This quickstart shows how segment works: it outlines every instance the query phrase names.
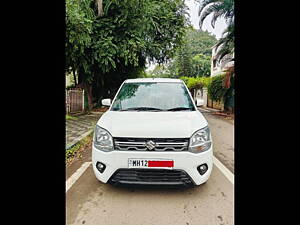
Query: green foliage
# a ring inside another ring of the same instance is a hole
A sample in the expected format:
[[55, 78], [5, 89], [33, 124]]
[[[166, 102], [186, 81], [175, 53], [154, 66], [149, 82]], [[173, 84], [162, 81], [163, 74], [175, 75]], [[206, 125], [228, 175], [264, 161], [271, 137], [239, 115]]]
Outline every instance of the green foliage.
[[219, 62], [223, 59], [223, 57], [229, 54], [232, 54], [234, 50], [234, 24], [230, 25], [225, 29], [223, 33], [223, 37], [221, 38], [220, 39], [216, 45], [217, 51], [216, 57]]
[[200, 22], [199, 21], [200, 30], [202, 26], [205, 19], [212, 13], [212, 17], [211, 24], [214, 29], [215, 22], [220, 18], [224, 18], [227, 22], [228, 26], [223, 33], [222, 38], [218, 41], [217, 46], [221, 46], [219, 48], [216, 56], [218, 61], [220, 62], [224, 56], [233, 52], [234, 50], [234, 0], [203, 0], [199, 8]]
[[103, 0], [103, 16], [96, 17], [97, 12], [94, 0], [67, 0], [66, 4], [67, 12], [67, 22], [66, 62], [67, 67], [78, 72], [78, 79], [79, 83], [85, 83], [93, 85], [92, 92], [95, 102], [104, 97], [108, 97], [109, 93], [114, 94], [119, 86], [125, 79], [145, 76], [144, 72], [146, 59], [153, 62], [163, 63], [172, 58], [176, 49], [181, 45], [187, 22], [186, 13], [186, 7], [183, 0]]
[[69, 116], [71, 115], [66, 115], [66, 120], [77, 120], [79, 118], [71, 116]]
[[178, 76], [192, 76], [192, 57], [191, 53], [190, 48], [187, 47], [187, 43], [186, 43], [178, 50], [177, 55], [177, 59], [176, 57], [177, 63], [176, 61], [178, 68]]
[[[201, 29], [204, 21], [208, 16], [212, 14], [211, 24], [214, 29], [215, 22], [220, 18], [225, 18], [228, 26], [223, 33], [222, 36], [215, 46], [217, 53], [215, 57], [218, 62], [221, 62], [225, 56], [234, 52], [234, 0], [203, 0], [199, 8], [200, 21], [199, 24]], [[224, 82], [225, 75], [220, 75], [212, 78], [212, 81], [208, 87], [208, 93], [213, 101], [224, 101], [224, 108], [233, 107], [234, 103], [233, 101], [234, 91], [234, 86], [233, 82], [234, 76], [227, 73], [227, 81], [229, 77], [231, 80], [229, 89], [225, 87]]]
[[208, 88], [208, 94], [213, 101], [224, 101], [224, 107], [226, 108], [233, 107], [234, 105], [234, 78], [232, 75], [231, 80], [231, 85], [229, 89], [224, 86], [225, 74], [221, 74], [214, 77], [189, 77], [185, 76], [178, 78], [184, 81], [190, 91], [192, 91], [195, 89], [200, 89], [204, 87]]
[[234, 76], [231, 76], [230, 79], [230, 87], [228, 88], [226, 93], [224, 97], [224, 106], [225, 110], [227, 110], [234, 107]]
[[161, 77], [159, 78], [164, 77], [168, 77], [168, 73], [167, 68], [166, 66], [162, 64], [163, 65], [156, 65], [154, 69], [153, 70], [149, 72], [147, 77], [156, 78]]
[[177, 78], [182, 76], [197, 77], [208, 76], [210, 75], [211, 61], [211, 50], [212, 46], [216, 44], [217, 40], [214, 36], [207, 32], [200, 31], [193, 28], [189, 27], [186, 32], [187, 32], [185, 36], [185, 41], [182, 46], [178, 49], [176, 53], [173, 61], [169, 64], [168, 69], [170, 77], [175, 77]]
[[228, 89], [224, 87], [224, 82], [225, 76], [226, 75], [223, 74], [212, 77], [212, 79], [209, 85], [208, 86], [208, 94], [213, 101], [219, 101], [224, 100], [224, 96], [225, 96]]
[[179, 79], [183, 80], [186, 85], [188, 86], [188, 82], [190, 78], [190, 77], [183, 76], [179, 78]]
[[66, 71], [70, 71], [70, 67], [74, 71], [78, 70], [79, 67], [87, 68], [87, 62], [85, 58], [85, 52], [87, 48], [91, 45], [92, 24], [95, 17], [93, 11], [90, 7], [91, 0], [66, 0], [66, 41], [65, 45], [66, 53]]
[[211, 78], [209, 77], [196, 77], [198, 78], [192, 77], [187, 77], [183, 76], [183, 77], [178, 78], [182, 80], [183, 80], [189, 89], [190, 90], [196, 89], [200, 89], [204, 87], [208, 87], [211, 81]]
[[200, 28], [201, 28], [205, 19], [211, 14], [212, 14], [212, 16], [211, 25], [214, 29], [215, 23], [219, 18], [225, 18], [225, 19], [229, 24], [233, 24], [234, 20], [234, 0], [203, 0], [200, 5], [198, 14], [200, 15], [200, 19], [199, 24]]
[[186, 37], [188, 45], [188, 48], [191, 49], [191, 54], [194, 56], [198, 54], [202, 54], [209, 57], [211, 56], [212, 50], [211, 48], [217, 43], [217, 40], [215, 36], [207, 31], [205, 31], [197, 30], [193, 28], [189, 28], [187, 32]]
[[211, 64], [211, 56], [209, 56], [202, 54], [196, 54], [192, 59], [192, 75], [195, 76], [210, 76]]
[[93, 132], [87, 136], [74, 145], [70, 148], [66, 150], [66, 161], [67, 161], [74, 157], [82, 148], [87, 147], [88, 144], [92, 141], [93, 135], [94, 132]]

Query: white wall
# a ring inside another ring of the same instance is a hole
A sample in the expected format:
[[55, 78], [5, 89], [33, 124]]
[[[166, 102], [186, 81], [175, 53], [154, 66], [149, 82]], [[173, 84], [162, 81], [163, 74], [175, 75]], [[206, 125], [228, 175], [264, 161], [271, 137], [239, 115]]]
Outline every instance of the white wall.
[[224, 58], [223, 62], [218, 63], [217, 62], [215, 67], [213, 67], [213, 59], [214, 59], [217, 52], [216, 51], [215, 47], [213, 47], [212, 50], [211, 68], [211, 75], [212, 77], [220, 74], [223, 73], [226, 68], [230, 66], [234, 65], [234, 61], [227, 62], [230, 60], [230, 59], [234, 57], [234, 52], [232, 56], [228, 56]]

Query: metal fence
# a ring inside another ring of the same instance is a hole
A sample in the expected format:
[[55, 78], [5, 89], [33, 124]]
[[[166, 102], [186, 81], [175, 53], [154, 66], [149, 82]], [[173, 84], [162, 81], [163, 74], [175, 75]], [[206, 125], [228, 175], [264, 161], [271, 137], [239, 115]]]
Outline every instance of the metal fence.
[[79, 89], [76, 89], [72, 90], [67, 90], [66, 93], [66, 109], [67, 113], [73, 113], [80, 112], [84, 111], [84, 90]]

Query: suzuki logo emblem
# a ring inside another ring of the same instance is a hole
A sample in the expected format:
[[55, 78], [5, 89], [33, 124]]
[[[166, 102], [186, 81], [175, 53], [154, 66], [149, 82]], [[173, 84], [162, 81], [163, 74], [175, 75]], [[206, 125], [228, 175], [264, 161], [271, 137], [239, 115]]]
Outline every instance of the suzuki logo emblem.
[[156, 147], [156, 143], [151, 140], [150, 140], [145, 143], [146, 147], [150, 150], [152, 150]]

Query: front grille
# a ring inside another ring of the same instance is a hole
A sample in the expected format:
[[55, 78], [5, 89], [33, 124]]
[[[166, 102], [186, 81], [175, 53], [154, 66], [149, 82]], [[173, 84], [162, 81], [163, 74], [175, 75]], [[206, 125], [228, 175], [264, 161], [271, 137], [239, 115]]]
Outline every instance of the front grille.
[[149, 150], [146, 145], [146, 142], [151, 140], [151, 141], [155, 142], [156, 146], [155, 147], [152, 151], [186, 151], [188, 150], [189, 138], [114, 138], [114, 145], [116, 150], [127, 151], [149, 151]]
[[115, 184], [128, 184], [151, 185], [181, 185], [188, 186], [193, 185], [193, 181], [185, 171], [181, 170], [156, 169], [118, 169], [112, 176], [109, 181], [110, 183]]

